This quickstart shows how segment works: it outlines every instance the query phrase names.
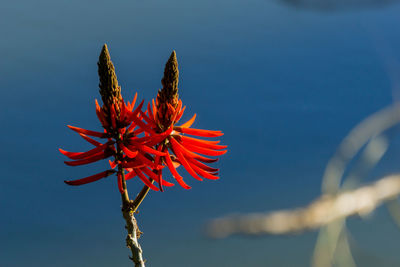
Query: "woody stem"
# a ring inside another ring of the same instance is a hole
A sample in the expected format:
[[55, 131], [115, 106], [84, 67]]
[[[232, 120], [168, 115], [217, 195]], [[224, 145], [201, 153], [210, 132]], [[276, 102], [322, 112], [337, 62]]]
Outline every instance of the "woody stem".
[[[142, 250], [140, 245], [138, 241], [141, 233], [138, 227], [137, 222], [134, 216], [135, 211], [133, 206], [128, 194], [124, 172], [124, 168], [120, 165], [118, 165], [118, 172], [122, 179], [122, 187], [124, 191], [121, 195], [122, 203], [122, 214], [124, 219], [126, 223], [125, 227], [127, 231], [126, 243], [127, 247], [131, 250], [132, 255], [133, 256], [129, 258], [133, 261], [135, 267], [145, 267], [145, 262], [142, 255]], [[116, 160], [117, 162], [121, 159], [122, 155], [122, 151], [119, 145], [117, 145], [117, 153]], [[116, 139], [118, 144], [121, 140], [120, 135]]]

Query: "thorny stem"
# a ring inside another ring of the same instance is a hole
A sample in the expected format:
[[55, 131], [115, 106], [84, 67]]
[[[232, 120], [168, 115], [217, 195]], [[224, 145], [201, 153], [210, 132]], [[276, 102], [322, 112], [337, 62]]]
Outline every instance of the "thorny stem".
[[[119, 165], [118, 168], [118, 172], [122, 178], [122, 186], [125, 191], [121, 194], [122, 204], [122, 215], [126, 222], [126, 226], [125, 227], [128, 233], [126, 239], [126, 243], [127, 247], [131, 250], [132, 255], [133, 256], [129, 258], [134, 262], [134, 267], [145, 267], [145, 260], [143, 259], [142, 252], [143, 252], [138, 240], [141, 234], [141, 233], [138, 227], [137, 222], [134, 216], [135, 210], [135, 206], [133, 206], [133, 202], [129, 199], [126, 183], [124, 171], [123, 167]], [[116, 160], [119, 160], [122, 155], [122, 151], [119, 145], [117, 145], [117, 151]], [[120, 135], [116, 139], [118, 144], [121, 140]]]

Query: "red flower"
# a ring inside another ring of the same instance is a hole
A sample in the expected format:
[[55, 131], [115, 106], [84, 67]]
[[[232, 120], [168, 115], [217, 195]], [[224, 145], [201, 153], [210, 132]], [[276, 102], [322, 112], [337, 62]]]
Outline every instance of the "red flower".
[[[156, 161], [166, 165], [177, 182], [186, 189], [192, 188], [183, 181], [183, 177], [176, 170], [181, 164], [189, 174], [199, 181], [203, 180], [201, 177], [209, 179], [219, 179], [218, 175], [219, 169], [213, 168], [203, 163], [209, 163], [216, 162], [218, 159], [206, 157], [207, 156], [219, 156], [225, 154], [227, 146], [222, 145], [218, 145], [219, 141], [211, 141], [190, 137], [185, 135], [190, 135], [204, 137], [218, 137], [224, 134], [220, 131], [215, 131], [196, 129], [190, 128], [196, 119], [196, 114], [187, 122], [179, 126], [175, 125], [180, 121], [186, 107], [182, 107], [182, 102], [178, 96], [178, 82], [179, 72], [175, 52], [173, 52], [165, 68], [164, 77], [162, 81], [163, 85], [163, 89], [158, 92], [156, 102], [152, 101], [152, 105], [148, 104], [146, 112], [140, 112], [143, 119], [147, 124], [141, 125], [143, 130], [149, 135], [148, 145], [157, 145], [159, 151], [165, 152], [165, 155], [156, 155]], [[160, 169], [156, 180], [159, 184], [161, 191], [164, 181], [162, 175], [162, 170]]]
[[[224, 154], [228, 151], [224, 149], [228, 146], [218, 145], [219, 141], [210, 141], [187, 136], [184, 134], [205, 137], [216, 137], [224, 135], [221, 131], [215, 131], [196, 129], [190, 128], [196, 118], [196, 114], [188, 121], [180, 126], [176, 126], [183, 114], [185, 107], [182, 108], [182, 102], [180, 99], [176, 108], [171, 105], [167, 104], [167, 109], [159, 108], [161, 105], [157, 100], [156, 105], [153, 100], [151, 109], [150, 103], [145, 113], [141, 112], [141, 115], [147, 123], [145, 128], [150, 134], [155, 133], [161, 137], [165, 136], [164, 140], [157, 140], [159, 151], [163, 151], [166, 155], [157, 155], [156, 158], [166, 165], [177, 182], [186, 189], [191, 189], [183, 180], [183, 178], [176, 170], [181, 164], [189, 174], [199, 181], [203, 180], [201, 177], [209, 179], [219, 179], [218, 174], [219, 169], [213, 168], [203, 164], [215, 162], [219, 159], [205, 157], [208, 156], [219, 156]], [[170, 117], [166, 126], [159, 118], [163, 118]], [[162, 170], [159, 170], [159, 178], [156, 180], [164, 181], [161, 174]], [[162, 190], [162, 183], [159, 188]]]
[[[154, 190], [158, 190], [142, 173], [144, 172], [150, 176], [153, 169], [160, 169], [162, 166], [153, 162], [153, 156], [150, 155], [165, 156], [164, 152], [156, 150], [146, 144], [147, 139], [135, 137], [143, 131], [140, 127], [136, 130], [137, 122], [141, 123], [141, 110], [143, 102], [133, 111], [133, 109], [137, 95], [135, 95], [133, 102], [125, 104], [124, 100], [120, 98], [119, 104], [114, 104], [107, 106], [100, 107], [96, 99], [96, 113], [104, 129], [104, 132], [93, 131], [71, 126], [67, 126], [96, 147], [86, 152], [69, 152], [59, 148], [61, 153], [73, 160], [64, 162], [70, 166], [77, 166], [91, 163], [114, 156], [114, 160], [110, 162], [111, 169], [94, 175], [77, 180], [64, 182], [70, 185], [80, 185], [90, 183], [106, 177], [116, 172], [112, 169], [119, 165], [129, 171], [126, 176], [126, 180], [138, 175], [143, 182]], [[101, 143], [88, 136], [107, 139], [106, 143]], [[118, 175], [118, 180], [119, 190], [123, 192], [121, 180], [121, 175]], [[154, 138], [163, 139], [166, 135], [154, 135]], [[150, 166], [152, 170], [148, 170]], [[124, 153], [117, 153], [121, 151]]]

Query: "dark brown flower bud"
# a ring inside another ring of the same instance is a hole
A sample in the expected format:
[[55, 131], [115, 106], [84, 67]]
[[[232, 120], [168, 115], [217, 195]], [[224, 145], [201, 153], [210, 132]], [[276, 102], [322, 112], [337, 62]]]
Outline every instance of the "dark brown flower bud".
[[118, 104], [115, 106], [119, 107], [119, 104], [122, 98], [121, 95], [121, 89], [118, 83], [116, 74], [114, 66], [111, 60], [109, 52], [106, 44], [104, 44], [97, 64], [98, 66], [98, 73], [100, 82], [99, 85], [100, 90], [99, 91], [103, 101], [104, 106], [107, 107], [111, 106], [111, 104]]
[[179, 75], [178, 64], [175, 51], [173, 51], [169, 59], [166, 64], [164, 72], [164, 76], [161, 81], [163, 86], [159, 93], [159, 97], [162, 103], [168, 103], [175, 107], [177, 106], [179, 96], [178, 95], [178, 89]]

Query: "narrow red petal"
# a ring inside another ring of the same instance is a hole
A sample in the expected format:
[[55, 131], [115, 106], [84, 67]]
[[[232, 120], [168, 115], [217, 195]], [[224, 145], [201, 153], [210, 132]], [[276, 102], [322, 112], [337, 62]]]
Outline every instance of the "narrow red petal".
[[151, 127], [143, 122], [138, 118], [134, 116], [133, 115], [132, 119], [135, 123], [135, 124], [143, 129], [147, 132], [152, 134], [156, 134], [155, 133]]
[[144, 100], [142, 100], [142, 101], [136, 109], [132, 112], [130, 120], [134, 119], [132, 118], [137, 118], [137, 117], [141, 110], [143, 106], [144, 102]]
[[120, 122], [121, 122], [125, 124], [126, 116], [127, 109], [125, 103], [123, 99], [122, 98], [122, 102], [120, 104]]
[[213, 159], [202, 156], [190, 151], [183, 146], [173, 137], [172, 137], [168, 139], [171, 143], [175, 142], [176, 144], [186, 156], [191, 157], [198, 160], [203, 162], [210, 163], [218, 161], [218, 159]]
[[116, 162], [114, 161], [109, 160], [110, 167], [113, 169], [117, 166]]
[[104, 114], [99, 104], [98, 103], [97, 99], [95, 99], [96, 110], [96, 114], [99, 120], [103, 126], [103, 127], [107, 127], [108, 125], [107, 121], [104, 116]]
[[59, 149], [60, 152], [64, 155], [72, 159], [76, 159], [74, 160], [80, 159], [84, 159], [88, 157], [92, 156], [102, 151], [108, 147], [109, 146], [113, 144], [113, 142], [108, 142], [106, 143], [101, 145], [97, 147], [86, 152], [69, 152], [62, 149]]
[[175, 122], [178, 122], [181, 118], [186, 108], [186, 106], [184, 106], [178, 115], [175, 119]]
[[150, 127], [154, 127], [156, 126], [152, 119], [151, 118], [141, 111], [140, 113], [142, 118], [147, 122]]
[[93, 182], [99, 180], [108, 176], [116, 172], [112, 170], [108, 170], [97, 174], [80, 179], [76, 180], [68, 181], [64, 181], [66, 184], [74, 186], [77, 186]]
[[99, 146], [103, 144], [91, 138], [84, 134], [80, 133], [78, 134], [88, 142], [95, 146]]
[[136, 176], [137, 176], [136, 172], [133, 170], [131, 171], [125, 175], [125, 180], [129, 180], [135, 177]]
[[123, 181], [121, 173], [119, 172], [117, 176], [119, 178], [117, 179], [118, 187], [119, 191], [121, 195], [124, 194], [125, 191], [123, 187]]
[[[159, 188], [161, 192], [164, 192], [162, 184], [160, 180], [160, 176], [153, 171], [150, 170], [146, 167], [142, 168], [140, 168], [141, 171], [145, 173], [148, 177], [154, 180], [159, 184]], [[161, 169], [160, 171], [162, 171]]]
[[137, 99], [138, 94], [136, 92], [133, 101], [132, 99], [131, 107], [131, 111], [132, 111]]
[[157, 134], [150, 136], [149, 141], [145, 144], [148, 146], [153, 146], [158, 144], [162, 142], [172, 133], [173, 129], [173, 127], [170, 127], [169, 129], [164, 132], [160, 134]]
[[208, 172], [211, 172], [216, 173], [220, 170], [219, 169], [210, 167], [200, 162], [193, 158], [187, 157], [188, 161], [189, 161], [193, 164], [191, 165], [195, 165]]
[[95, 162], [108, 157], [111, 156], [111, 153], [106, 153], [103, 151], [89, 158], [84, 159], [80, 160], [72, 161], [64, 161], [65, 164], [71, 166], [76, 166], [83, 165]]
[[196, 152], [204, 155], [213, 156], [219, 156], [224, 154], [228, 151], [226, 150], [218, 151], [205, 148], [199, 147], [200, 146], [196, 146], [189, 144], [184, 144], [183, 146], [187, 149], [193, 152]]
[[183, 180], [183, 177], [178, 174], [180, 173], [178, 173], [173, 165], [172, 161], [170, 157], [170, 155], [167, 148], [165, 148], [164, 151], [167, 155], [164, 158], [167, 166], [171, 173], [174, 177], [175, 179], [180, 180], [178, 179]]
[[144, 164], [152, 168], [153, 169], [160, 169], [161, 167], [161, 165], [157, 165], [152, 161], [150, 160], [145, 156], [140, 153], [139, 152], [136, 158]]
[[115, 109], [115, 104], [112, 104], [110, 108], [111, 120], [111, 122], [113, 129], [117, 129], [117, 127], [116, 123], [117, 117]]
[[178, 104], [175, 110], [174, 111], [171, 121], [173, 122], [171, 123], [175, 123], [176, 121], [176, 119], [180, 112], [182, 106], [182, 102], [179, 98]]
[[199, 177], [191, 167], [190, 165], [185, 158], [179, 146], [175, 144], [178, 143], [174, 140], [176, 142], [172, 142], [172, 147], [175, 154], [183, 166], [188, 172], [188, 173], [196, 179], [200, 181], [204, 180], [203, 179]]
[[152, 99], [152, 107], [153, 111], [154, 121], [156, 121], [156, 118], [157, 110], [156, 106], [154, 102], [154, 99]]
[[223, 145], [218, 145], [216, 144], [220, 142], [218, 141], [211, 141], [198, 139], [185, 136], [181, 135], [178, 135], [180, 136], [176, 137], [183, 145], [188, 144], [206, 148], [218, 150], [227, 148], [227, 146]]
[[143, 161], [136, 160], [136, 157], [134, 160], [125, 162], [122, 162], [121, 165], [123, 168], [140, 168], [145, 166], [147, 165], [142, 162]]
[[120, 146], [124, 153], [130, 158], [135, 158], [138, 154], [138, 150], [134, 151], [133, 151], [125, 146], [121, 143]]
[[201, 176], [205, 178], [215, 180], [219, 179], [219, 177], [217, 176], [215, 176], [207, 172], [193, 164], [191, 166], [195, 172], [199, 174]]
[[164, 151], [167, 155], [164, 157], [166, 162], [167, 166], [171, 173], [178, 183], [180, 185], [184, 188], [186, 189], [190, 189], [191, 187], [186, 184], [183, 180], [183, 179], [176, 170], [175, 167], [174, 167], [167, 148], [165, 148]]
[[154, 114], [152, 112], [150, 103], [148, 103], [147, 109], [149, 116], [153, 123], [155, 123]]
[[140, 169], [134, 169], [134, 170], [138, 176], [142, 181], [145, 185], [152, 189], [156, 191], [159, 191], [159, 189], [146, 178], [143, 174]]
[[154, 149], [146, 145], [139, 145], [141, 144], [137, 145], [138, 149], [147, 153], [153, 154], [154, 155], [165, 156], [165, 153], [162, 152]]
[[194, 123], [196, 116], [196, 114], [194, 114], [192, 118], [188, 121], [180, 126], [181, 127], [185, 127], [183, 128], [187, 127], [185, 128], [192, 127], [190, 126]]
[[197, 136], [208, 137], [218, 137], [223, 135], [224, 134], [220, 131], [214, 131], [198, 129], [189, 128], [185, 128], [177, 126], [175, 126], [174, 129], [175, 131], [183, 133]]
[[83, 134], [97, 137], [102, 138], [107, 138], [108, 136], [108, 134], [94, 131], [84, 129], [68, 125], [66, 126], [70, 128], [70, 129], [76, 132]]

